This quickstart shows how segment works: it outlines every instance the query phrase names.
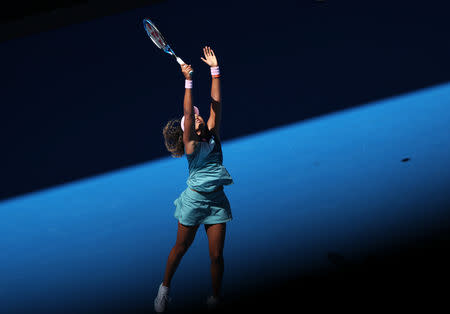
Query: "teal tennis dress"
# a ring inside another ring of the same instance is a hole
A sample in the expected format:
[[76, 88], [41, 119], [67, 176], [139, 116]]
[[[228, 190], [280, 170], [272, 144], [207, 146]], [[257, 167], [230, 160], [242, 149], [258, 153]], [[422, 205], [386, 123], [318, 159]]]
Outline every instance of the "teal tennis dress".
[[[230, 185], [234, 183], [232, 178], [223, 164], [223, 158], [220, 140], [215, 139], [213, 134], [209, 141], [199, 142], [192, 154], [186, 154], [189, 168], [189, 176], [186, 182], [188, 186], [174, 202], [176, 209], [174, 215], [181, 224], [191, 226], [201, 224], [213, 224], [226, 222], [232, 220], [232, 215], [229, 201], [223, 189], [212, 192], [221, 186]], [[212, 193], [199, 193], [195, 191], [206, 192]]]

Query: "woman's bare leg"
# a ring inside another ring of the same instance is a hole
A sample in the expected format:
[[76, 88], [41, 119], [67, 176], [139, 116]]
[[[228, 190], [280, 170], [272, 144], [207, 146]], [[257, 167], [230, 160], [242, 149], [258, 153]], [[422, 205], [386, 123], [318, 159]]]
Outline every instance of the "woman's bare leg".
[[166, 266], [165, 274], [164, 276], [163, 285], [170, 288], [170, 283], [173, 276], [182, 258], [192, 243], [195, 237], [199, 225], [193, 226], [185, 226], [178, 222], [178, 229], [176, 242], [173, 248], [171, 249]]
[[216, 297], [220, 296], [221, 285], [223, 276], [224, 269], [224, 265], [223, 252], [226, 229], [226, 223], [221, 223], [219, 224], [205, 225], [205, 229], [207, 233], [209, 245], [209, 251], [211, 262], [211, 271], [213, 291], [213, 295]]

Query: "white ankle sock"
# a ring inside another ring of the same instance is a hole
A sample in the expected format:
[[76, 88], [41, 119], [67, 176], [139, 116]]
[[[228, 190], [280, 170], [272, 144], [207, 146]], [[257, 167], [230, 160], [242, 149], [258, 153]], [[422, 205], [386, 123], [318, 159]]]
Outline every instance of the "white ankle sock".
[[169, 292], [169, 289], [171, 288], [164, 286], [161, 282], [161, 286], [160, 286], [162, 291], [165, 292]]

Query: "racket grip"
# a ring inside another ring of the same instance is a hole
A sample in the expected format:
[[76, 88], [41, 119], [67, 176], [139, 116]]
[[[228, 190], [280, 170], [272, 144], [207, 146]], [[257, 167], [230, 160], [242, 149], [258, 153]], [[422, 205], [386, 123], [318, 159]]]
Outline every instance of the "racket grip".
[[[182, 58], [176, 57], [176, 58], [177, 62], [181, 65], [184, 64], [186, 63], [181, 59]], [[193, 71], [191, 71], [188, 73], [192, 76], [193, 75]]]

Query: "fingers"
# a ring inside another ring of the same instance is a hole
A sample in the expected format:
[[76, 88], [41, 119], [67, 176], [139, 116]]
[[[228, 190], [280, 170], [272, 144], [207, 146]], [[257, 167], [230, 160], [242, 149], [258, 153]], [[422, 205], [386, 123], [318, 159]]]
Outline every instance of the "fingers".
[[182, 72], [190, 73], [189, 72], [194, 70], [192, 70], [192, 66], [191, 65], [183, 64], [181, 65], [180, 65], [182, 69]]
[[212, 56], [214, 56], [214, 52], [213, 51], [209, 46], [205, 46], [203, 49], [203, 50], [205, 57]]

